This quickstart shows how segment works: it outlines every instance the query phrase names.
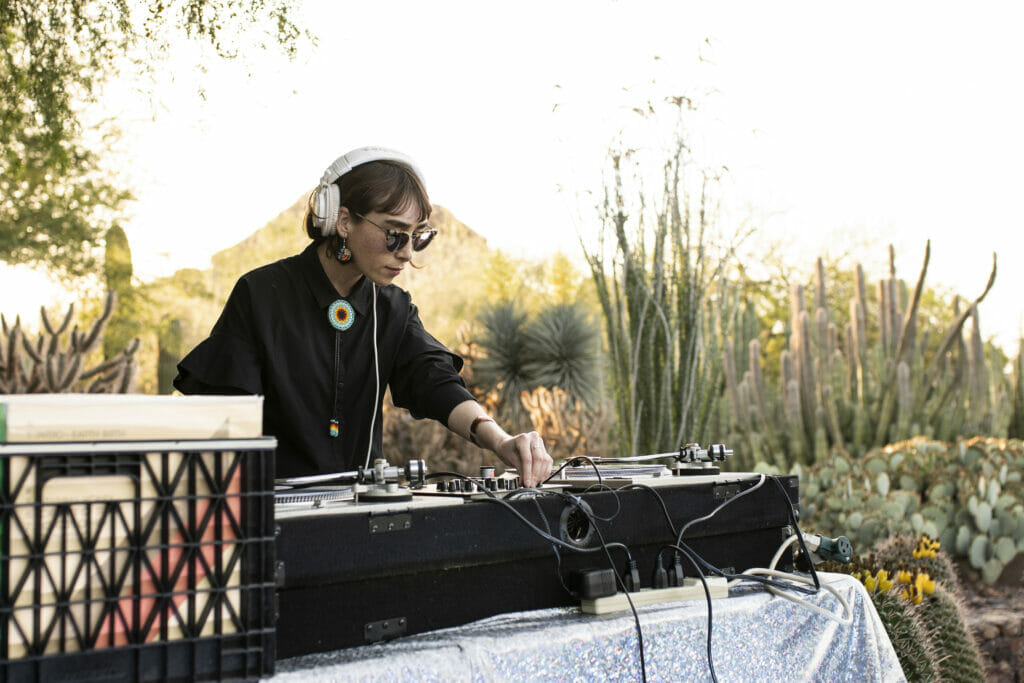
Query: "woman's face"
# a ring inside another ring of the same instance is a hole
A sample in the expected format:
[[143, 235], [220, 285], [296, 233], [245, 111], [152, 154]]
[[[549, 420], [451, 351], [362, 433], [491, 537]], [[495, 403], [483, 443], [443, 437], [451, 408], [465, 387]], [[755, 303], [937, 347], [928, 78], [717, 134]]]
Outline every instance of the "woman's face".
[[338, 220], [339, 233], [346, 238], [347, 244], [353, 255], [348, 265], [355, 267], [360, 273], [379, 285], [391, 284], [413, 257], [412, 240], [408, 238], [401, 247], [392, 252], [387, 249], [388, 239], [387, 231], [391, 231], [409, 234], [429, 227], [425, 220], [419, 220], [419, 209], [411, 204], [404, 212], [397, 214], [388, 214], [373, 212], [361, 216], [351, 213], [347, 207], [341, 207]]

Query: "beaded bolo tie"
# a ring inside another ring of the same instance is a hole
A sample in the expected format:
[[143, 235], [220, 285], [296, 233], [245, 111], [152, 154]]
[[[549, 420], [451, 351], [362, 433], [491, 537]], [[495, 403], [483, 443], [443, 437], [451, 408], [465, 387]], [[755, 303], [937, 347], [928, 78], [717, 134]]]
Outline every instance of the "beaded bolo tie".
[[331, 304], [328, 310], [328, 321], [335, 330], [334, 357], [334, 389], [333, 412], [329, 427], [329, 433], [332, 438], [337, 438], [340, 433], [340, 422], [339, 417], [340, 409], [339, 402], [340, 396], [338, 374], [340, 369], [341, 343], [341, 333], [347, 331], [353, 324], [355, 320], [355, 311], [351, 304], [344, 299], [338, 299]]

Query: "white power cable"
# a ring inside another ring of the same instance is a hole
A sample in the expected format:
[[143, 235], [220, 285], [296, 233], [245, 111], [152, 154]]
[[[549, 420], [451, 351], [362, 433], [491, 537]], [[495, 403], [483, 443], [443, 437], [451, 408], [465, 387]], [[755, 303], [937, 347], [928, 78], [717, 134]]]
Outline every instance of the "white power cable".
[[757, 484], [726, 500], [705, 516], [694, 519], [686, 523], [677, 534], [677, 538], [681, 539], [688, 528], [695, 524], [712, 518], [723, 508], [741, 498], [759, 489], [768, 480], [764, 474], [760, 474], [760, 478]]
[[[766, 588], [775, 595], [791, 601], [821, 615], [834, 620], [844, 626], [851, 626], [853, 619], [853, 612], [848, 602], [838, 591], [825, 581], [819, 581], [819, 585], [837, 598], [843, 609], [844, 616], [840, 617], [833, 612], [820, 607], [786, 592], [774, 586], [766, 584]], [[759, 575], [775, 577], [809, 585], [814, 585], [814, 581], [807, 577], [798, 574], [779, 571], [775, 569], [785, 550], [798, 540], [798, 536], [794, 534], [785, 540], [775, 554], [768, 569], [762, 568], [752, 568], [744, 571], [741, 575]], [[727, 584], [730, 588], [742, 582], [744, 579], [734, 579]]]
[[375, 283], [371, 282], [372, 294], [373, 318], [373, 344], [375, 379], [375, 395], [369, 433], [368, 446], [366, 457], [364, 465], [364, 469], [369, 469], [373, 443], [375, 422], [377, 414], [378, 405], [380, 398], [380, 382], [377, 335], [377, 296]]

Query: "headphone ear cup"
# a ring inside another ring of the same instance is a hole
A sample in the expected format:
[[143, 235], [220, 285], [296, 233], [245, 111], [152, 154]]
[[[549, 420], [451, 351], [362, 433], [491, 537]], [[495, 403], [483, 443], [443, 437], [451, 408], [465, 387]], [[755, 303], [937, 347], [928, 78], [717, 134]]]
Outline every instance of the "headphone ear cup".
[[340, 200], [340, 191], [337, 185], [331, 183], [318, 189], [316, 195], [316, 209], [314, 221], [314, 226], [321, 228], [321, 234], [326, 237], [336, 234], [336, 230]]

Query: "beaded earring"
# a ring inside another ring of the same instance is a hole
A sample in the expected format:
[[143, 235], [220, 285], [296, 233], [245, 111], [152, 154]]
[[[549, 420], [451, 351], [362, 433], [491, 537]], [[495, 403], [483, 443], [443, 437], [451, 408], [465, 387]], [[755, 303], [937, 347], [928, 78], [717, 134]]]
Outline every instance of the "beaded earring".
[[352, 260], [352, 251], [348, 248], [345, 237], [340, 237], [337, 246], [335, 257], [338, 262], [344, 264]]

